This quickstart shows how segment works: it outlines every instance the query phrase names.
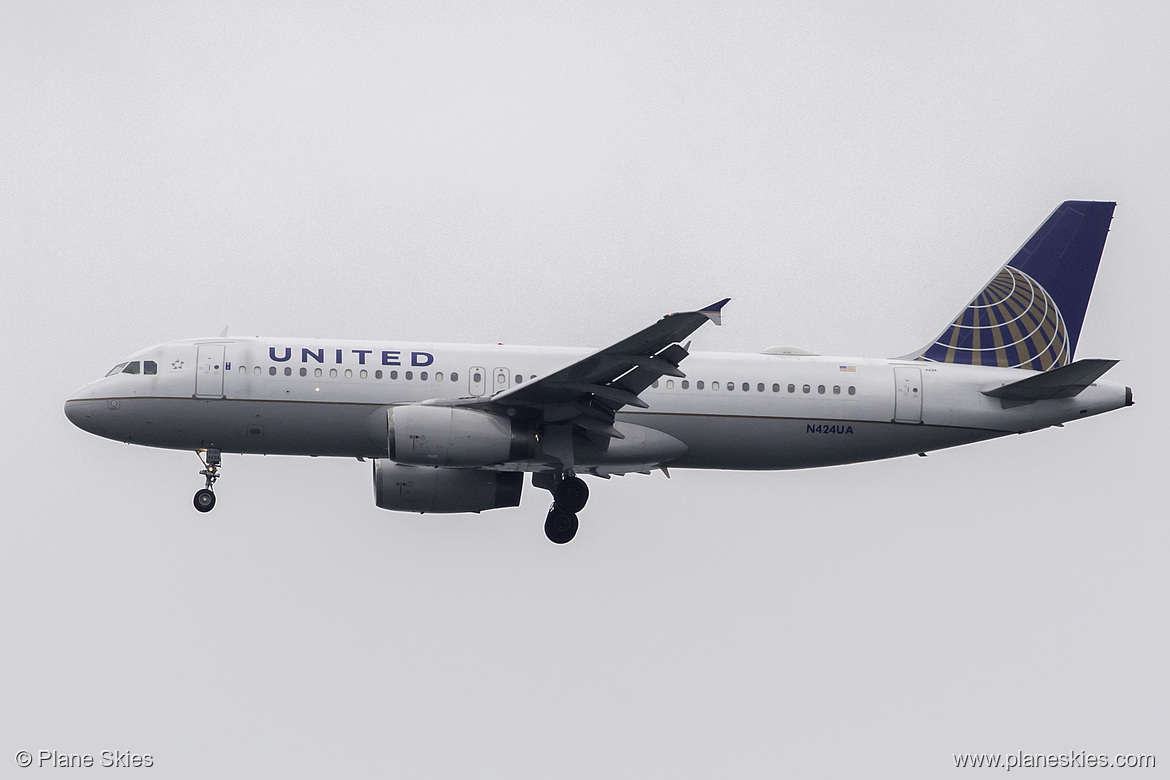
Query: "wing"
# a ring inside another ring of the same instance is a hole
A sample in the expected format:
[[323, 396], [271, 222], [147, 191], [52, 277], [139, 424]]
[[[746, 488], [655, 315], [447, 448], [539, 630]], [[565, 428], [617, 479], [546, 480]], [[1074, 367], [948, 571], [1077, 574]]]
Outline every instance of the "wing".
[[488, 400], [491, 405], [508, 409], [515, 415], [519, 410], [546, 423], [572, 423], [589, 433], [606, 438], [625, 438], [613, 425], [616, 412], [625, 406], [648, 407], [638, 395], [662, 376], [684, 377], [678, 365], [688, 354], [687, 349], [679, 343], [708, 321], [721, 324], [721, 309], [731, 299], [724, 299], [701, 310], [666, 315], [656, 323], [613, 345], [598, 351], [560, 370], [494, 395]]

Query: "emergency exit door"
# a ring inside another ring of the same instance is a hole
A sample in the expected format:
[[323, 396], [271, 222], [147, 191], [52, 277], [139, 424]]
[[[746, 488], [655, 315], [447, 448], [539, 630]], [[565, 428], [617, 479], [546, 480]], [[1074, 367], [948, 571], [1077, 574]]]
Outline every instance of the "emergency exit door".
[[486, 391], [486, 373], [484, 367], [473, 367], [468, 371], [469, 387], [470, 395], [478, 397], [484, 395]]

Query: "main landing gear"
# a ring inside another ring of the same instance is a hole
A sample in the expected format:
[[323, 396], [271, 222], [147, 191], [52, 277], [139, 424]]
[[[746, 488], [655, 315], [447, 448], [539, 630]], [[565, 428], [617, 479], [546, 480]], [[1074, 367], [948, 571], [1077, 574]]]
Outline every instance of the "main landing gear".
[[554, 502], [551, 506], [545, 522], [545, 533], [549, 540], [557, 544], [565, 544], [573, 539], [579, 527], [577, 513], [586, 505], [589, 494], [588, 485], [581, 479], [571, 474], [564, 474], [549, 487], [554, 497]]
[[216, 499], [213, 489], [215, 481], [219, 478], [219, 470], [221, 462], [221, 452], [216, 449], [209, 449], [204, 452], [196, 451], [205, 468], [198, 473], [206, 477], [205, 488], [196, 492], [193, 501], [194, 507], [203, 514], [210, 511], [215, 507]]

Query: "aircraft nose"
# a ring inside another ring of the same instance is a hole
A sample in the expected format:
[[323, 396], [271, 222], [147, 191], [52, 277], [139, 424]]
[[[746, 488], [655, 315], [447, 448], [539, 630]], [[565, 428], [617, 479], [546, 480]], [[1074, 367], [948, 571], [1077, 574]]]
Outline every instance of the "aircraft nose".
[[89, 432], [94, 432], [99, 406], [104, 406], [105, 402], [97, 400], [90, 384], [87, 384], [74, 393], [64, 404], [64, 413], [68, 420], [76, 426]]
[[66, 400], [64, 407], [64, 413], [71, 423], [84, 430], [88, 430], [92, 421], [92, 410], [89, 409], [90, 403], [75, 397]]

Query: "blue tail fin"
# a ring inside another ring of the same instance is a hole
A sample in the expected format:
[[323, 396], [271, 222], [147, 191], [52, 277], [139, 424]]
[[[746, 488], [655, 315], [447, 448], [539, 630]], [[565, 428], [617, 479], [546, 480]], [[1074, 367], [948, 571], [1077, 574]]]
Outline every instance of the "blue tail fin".
[[1116, 203], [1109, 202], [1067, 201], [1060, 205], [943, 333], [932, 344], [913, 357], [917, 360], [1045, 370], [1071, 363], [1074, 354], [1110, 224]]

